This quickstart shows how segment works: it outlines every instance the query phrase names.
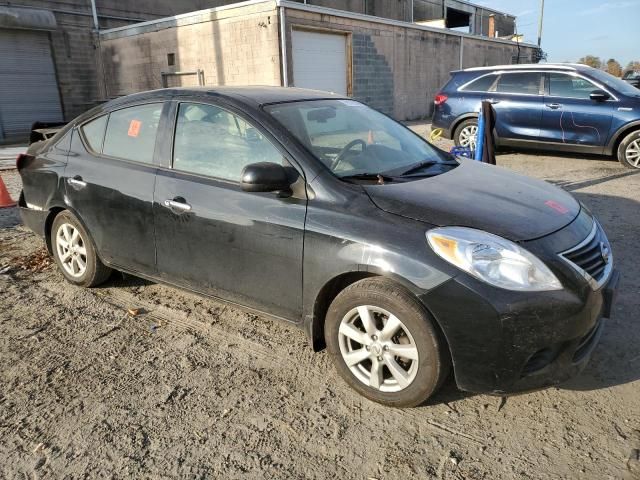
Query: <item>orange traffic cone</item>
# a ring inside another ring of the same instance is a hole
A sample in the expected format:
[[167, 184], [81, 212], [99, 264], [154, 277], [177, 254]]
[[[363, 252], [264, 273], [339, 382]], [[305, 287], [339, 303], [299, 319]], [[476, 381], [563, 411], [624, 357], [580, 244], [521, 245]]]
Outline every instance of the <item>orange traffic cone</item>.
[[1, 177], [0, 178], [0, 208], [11, 207], [15, 206], [16, 202], [12, 200], [12, 199]]

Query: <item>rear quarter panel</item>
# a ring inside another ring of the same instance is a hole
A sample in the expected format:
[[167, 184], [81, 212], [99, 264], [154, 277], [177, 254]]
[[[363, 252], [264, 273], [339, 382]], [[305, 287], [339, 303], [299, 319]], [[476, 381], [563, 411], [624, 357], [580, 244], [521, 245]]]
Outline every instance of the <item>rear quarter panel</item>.
[[36, 144], [28, 151], [29, 155], [20, 166], [19, 173], [21, 177], [23, 188], [21, 199], [21, 207], [33, 212], [46, 212], [37, 216], [42, 218], [41, 225], [28, 225], [40, 235], [44, 235], [44, 220], [48, 211], [53, 207], [63, 205], [64, 189], [63, 173], [66, 167], [72, 131], [69, 131], [61, 138], [41, 146]]
[[441, 91], [449, 97], [447, 101], [440, 105], [435, 105], [433, 119], [433, 125], [436, 127], [446, 129], [449, 138], [453, 135], [456, 124], [465, 118], [476, 116], [480, 108], [482, 99], [487, 95], [485, 93], [465, 92], [457, 91], [460, 87], [483, 74], [488, 72], [459, 72], [453, 74], [450, 80]]

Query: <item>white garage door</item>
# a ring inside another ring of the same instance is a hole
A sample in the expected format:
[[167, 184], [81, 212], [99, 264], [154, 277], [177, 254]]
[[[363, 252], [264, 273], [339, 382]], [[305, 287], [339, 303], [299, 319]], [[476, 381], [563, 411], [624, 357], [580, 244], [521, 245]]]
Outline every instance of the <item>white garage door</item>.
[[22, 140], [28, 137], [32, 123], [36, 121], [51, 122], [59, 122], [63, 120], [54, 66], [52, 59], [48, 34], [43, 32], [22, 30], [0, 30], [0, 141], [5, 143]]
[[297, 87], [308, 88], [328, 91], [347, 96], [347, 70], [346, 35], [321, 33], [297, 30], [293, 29], [292, 34], [293, 84]]

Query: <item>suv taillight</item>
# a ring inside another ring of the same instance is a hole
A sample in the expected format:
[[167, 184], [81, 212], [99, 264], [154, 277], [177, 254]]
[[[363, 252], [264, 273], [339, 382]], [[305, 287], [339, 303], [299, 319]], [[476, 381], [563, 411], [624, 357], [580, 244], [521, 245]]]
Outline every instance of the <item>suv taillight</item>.
[[434, 100], [434, 104], [438, 106], [443, 104], [448, 100], [448, 96], [442, 93], [438, 93], [435, 97]]

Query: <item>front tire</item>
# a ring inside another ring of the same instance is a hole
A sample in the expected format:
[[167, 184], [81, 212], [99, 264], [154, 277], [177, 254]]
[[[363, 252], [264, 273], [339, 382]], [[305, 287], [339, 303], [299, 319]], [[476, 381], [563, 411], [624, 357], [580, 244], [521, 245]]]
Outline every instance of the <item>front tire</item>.
[[627, 135], [618, 146], [617, 155], [619, 162], [628, 168], [636, 169], [640, 169], [640, 130], [637, 130]]
[[63, 211], [56, 216], [53, 222], [50, 235], [54, 259], [65, 279], [72, 284], [84, 287], [92, 287], [103, 283], [110, 275], [111, 269], [103, 264], [98, 257], [94, 247], [87, 232], [77, 218], [71, 212]]
[[412, 294], [400, 286], [385, 278], [372, 278], [359, 281], [344, 289], [330, 305], [325, 324], [325, 338], [327, 346], [339, 374], [351, 387], [370, 400], [392, 407], [412, 407], [424, 403], [437, 389], [449, 372], [448, 354], [440, 335], [423, 306]]

